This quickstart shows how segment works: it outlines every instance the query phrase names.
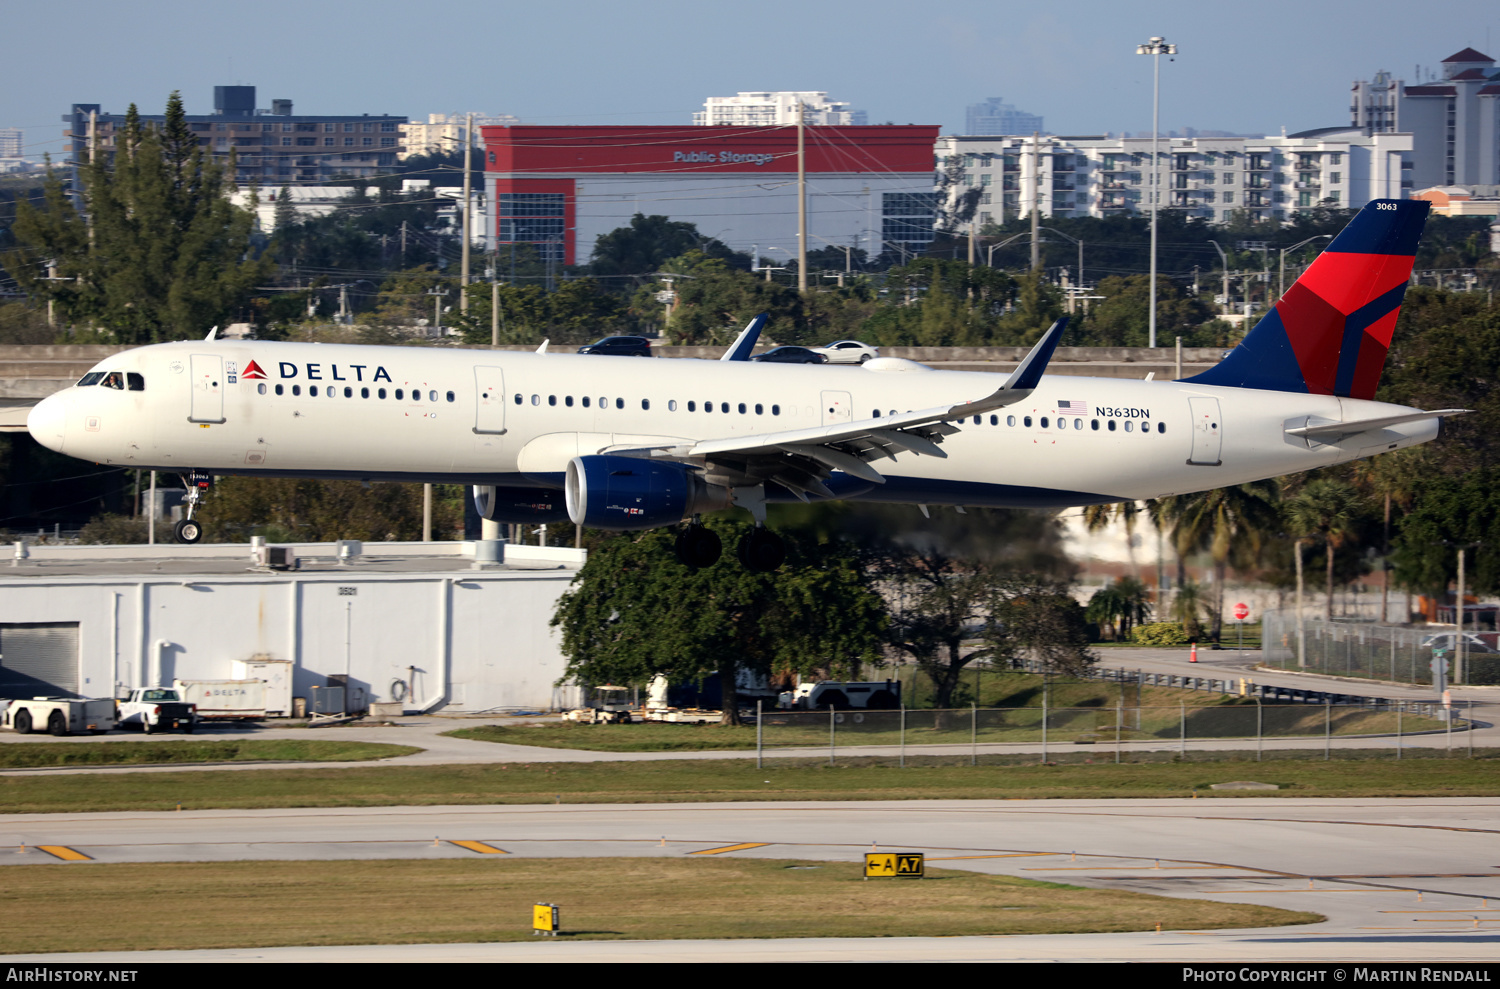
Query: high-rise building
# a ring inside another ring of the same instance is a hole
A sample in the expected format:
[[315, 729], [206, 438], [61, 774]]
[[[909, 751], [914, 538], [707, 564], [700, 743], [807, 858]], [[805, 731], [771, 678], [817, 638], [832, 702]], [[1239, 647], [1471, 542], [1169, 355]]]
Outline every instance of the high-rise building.
[[1045, 132], [1043, 117], [1019, 111], [1013, 104], [1004, 103], [1000, 97], [991, 97], [983, 103], [971, 105], [967, 107], [965, 134], [973, 136], [1000, 135], [1030, 135], [1037, 132]]
[[[270, 110], [256, 109], [256, 89], [252, 86], [215, 86], [214, 114], [186, 115], [189, 128], [199, 136], [198, 144], [213, 156], [227, 160], [233, 151], [237, 183], [257, 183], [263, 187], [319, 183], [346, 177], [368, 178], [394, 170], [401, 149], [401, 128], [408, 121], [404, 115], [295, 115], [291, 99], [274, 99]], [[73, 104], [70, 114], [63, 116], [73, 164], [83, 161], [92, 142], [105, 154], [113, 152], [117, 130], [124, 124], [125, 115], [101, 112], [100, 104]], [[141, 114], [141, 121], [161, 125], [165, 115]]]
[[1413, 178], [1417, 188], [1453, 185], [1490, 185], [1500, 183], [1500, 74], [1492, 58], [1467, 47], [1442, 61], [1442, 79], [1409, 84], [1382, 69], [1371, 80], [1354, 82], [1350, 108], [1352, 125], [1370, 134], [1405, 132], [1412, 135]]
[[705, 109], [694, 114], [694, 124], [705, 126], [779, 126], [796, 125], [798, 118], [798, 105], [802, 105], [804, 123], [808, 125], [841, 126], [861, 126], [867, 123], [865, 111], [851, 110], [848, 103], [829, 101], [827, 92], [803, 92], [742, 92], [733, 97], [711, 97], [705, 100]]
[[0, 159], [22, 157], [24, 142], [24, 131], [18, 128], [0, 128]]

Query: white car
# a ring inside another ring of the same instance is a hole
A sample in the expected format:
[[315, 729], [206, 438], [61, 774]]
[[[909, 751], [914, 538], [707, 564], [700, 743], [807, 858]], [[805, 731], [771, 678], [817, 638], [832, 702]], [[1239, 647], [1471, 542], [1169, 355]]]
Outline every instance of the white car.
[[840, 340], [821, 347], [808, 348], [826, 356], [830, 364], [862, 364], [869, 360], [880, 356], [877, 348], [852, 340]]

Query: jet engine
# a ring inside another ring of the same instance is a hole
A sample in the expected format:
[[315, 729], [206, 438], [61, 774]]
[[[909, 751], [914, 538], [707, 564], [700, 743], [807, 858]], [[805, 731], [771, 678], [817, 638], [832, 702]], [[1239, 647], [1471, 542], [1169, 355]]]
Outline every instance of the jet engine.
[[620, 530], [648, 529], [674, 524], [691, 515], [730, 507], [729, 492], [724, 488], [708, 484], [693, 469], [682, 464], [611, 455], [589, 455], [574, 458], [568, 463], [565, 488], [568, 516], [576, 524], [592, 528]]
[[506, 487], [491, 485], [473, 485], [472, 492], [476, 512], [482, 518], [493, 522], [523, 524], [531, 523], [540, 524], [565, 521], [568, 517], [562, 491], [556, 489], [523, 487]]

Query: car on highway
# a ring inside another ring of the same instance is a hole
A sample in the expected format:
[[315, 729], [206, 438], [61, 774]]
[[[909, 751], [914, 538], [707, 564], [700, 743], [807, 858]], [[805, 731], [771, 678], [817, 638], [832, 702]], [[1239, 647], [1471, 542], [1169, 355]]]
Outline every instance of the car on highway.
[[577, 352], [583, 354], [651, 357], [650, 341], [644, 337], [634, 336], [611, 336], [579, 348]]
[[829, 363], [840, 364], [862, 364], [869, 360], [880, 356], [878, 349], [855, 340], [839, 340], [824, 346], [811, 349], [826, 356]]
[[828, 357], [816, 350], [804, 347], [787, 345], [778, 347], [750, 358], [754, 362], [783, 363], [822, 364], [830, 363]]

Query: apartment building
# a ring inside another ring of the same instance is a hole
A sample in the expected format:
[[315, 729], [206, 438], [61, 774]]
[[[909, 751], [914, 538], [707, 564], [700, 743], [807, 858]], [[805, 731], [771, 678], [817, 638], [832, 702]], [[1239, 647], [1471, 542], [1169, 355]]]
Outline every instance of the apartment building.
[[[1402, 198], [1411, 192], [1410, 162], [1411, 134], [1369, 133], [1341, 126], [1267, 138], [1159, 138], [1156, 143], [1159, 208], [1180, 210], [1212, 222], [1223, 222], [1240, 209], [1257, 219], [1283, 219], [1295, 211], [1324, 204], [1355, 209], [1376, 198]], [[1098, 216], [1149, 210], [1152, 183], [1152, 140], [1148, 137], [996, 137], [944, 136], [936, 142], [938, 175], [957, 164], [957, 184], [946, 190], [950, 199], [975, 186], [982, 190], [975, 220], [981, 225], [1027, 215], [1036, 207], [1045, 216]]]
[[808, 125], [829, 126], [864, 126], [867, 122], [866, 112], [853, 110], [847, 102], [830, 101], [825, 91], [784, 91], [780, 92], [741, 92], [732, 97], [708, 97], [703, 110], [694, 114], [694, 126], [784, 126], [797, 124], [799, 104], [803, 107], [803, 122]]
[[[426, 123], [409, 122], [401, 125], [402, 147], [398, 158], [462, 149], [467, 136], [469, 114], [465, 113], [429, 114]], [[512, 126], [520, 123], [520, 119], [510, 115], [482, 114], [475, 113], [473, 117], [473, 145], [477, 150], [483, 143], [479, 128], [486, 126]]]
[[1500, 73], [1493, 58], [1468, 47], [1443, 60], [1441, 77], [1410, 84], [1382, 70], [1368, 80], [1353, 83], [1350, 109], [1352, 126], [1370, 134], [1405, 132], [1413, 135], [1412, 176], [1416, 187], [1500, 184]]
[[[394, 115], [297, 115], [291, 99], [273, 99], [269, 110], [256, 108], [256, 86], [215, 86], [213, 114], [187, 114], [186, 121], [207, 152], [226, 161], [234, 153], [236, 183], [256, 183], [263, 187], [312, 184], [348, 177], [367, 178], [393, 171], [402, 150], [401, 130], [408, 118]], [[68, 126], [64, 133], [73, 164], [83, 160], [92, 141], [104, 154], [113, 151], [117, 130], [124, 125], [125, 114], [104, 113], [100, 104], [73, 104], [70, 113], [61, 118]], [[160, 114], [141, 114], [141, 120], [159, 125], [166, 119]]]

